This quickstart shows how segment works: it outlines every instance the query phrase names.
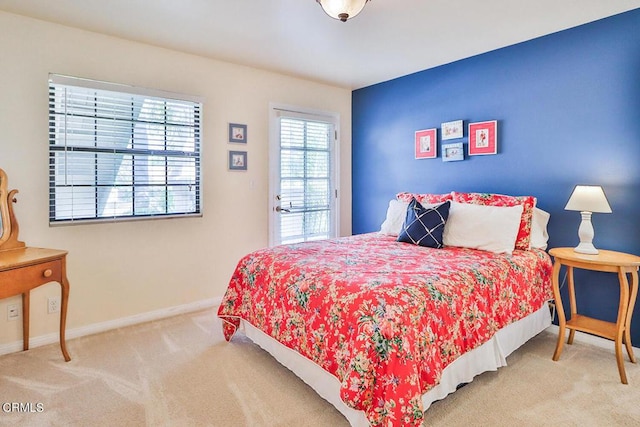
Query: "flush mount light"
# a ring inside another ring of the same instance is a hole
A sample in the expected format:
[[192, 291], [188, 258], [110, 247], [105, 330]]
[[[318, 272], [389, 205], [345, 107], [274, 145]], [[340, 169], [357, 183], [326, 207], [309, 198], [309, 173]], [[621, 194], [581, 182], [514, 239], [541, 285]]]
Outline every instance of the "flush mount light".
[[345, 22], [359, 14], [369, 0], [316, 0], [320, 5], [327, 15], [335, 19]]

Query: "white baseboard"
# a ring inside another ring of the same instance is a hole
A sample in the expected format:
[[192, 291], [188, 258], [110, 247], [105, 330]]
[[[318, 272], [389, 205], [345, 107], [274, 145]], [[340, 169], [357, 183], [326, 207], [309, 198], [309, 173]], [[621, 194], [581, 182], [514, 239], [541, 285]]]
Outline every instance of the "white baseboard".
[[[161, 319], [214, 307], [221, 304], [222, 298], [218, 297], [161, 309], [103, 322], [88, 325], [66, 330], [66, 337], [67, 341], [71, 339], [103, 332], [119, 328]], [[28, 347], [33, 348], [59, 342], [59, 332], [48, 334], [30, 338]], [[17, 342], [0, 345], [0, 355], [22, 351], [23, 347], [22, 340]]]
[[[613, 341], [608, 339], [585, 333], [580, 331], [576, 331], [574, 341], [577, 340], [605, 349], [615, 352]], [[559, 326], [552, 324], [546, 330], [554, 333], [557, 335], [559, 332]], [[632, 347], [634, 354], [640, 355], [640, 349], [637, 347]], [[567, 330], [564, 336], [568, 337], [569, 330]]]

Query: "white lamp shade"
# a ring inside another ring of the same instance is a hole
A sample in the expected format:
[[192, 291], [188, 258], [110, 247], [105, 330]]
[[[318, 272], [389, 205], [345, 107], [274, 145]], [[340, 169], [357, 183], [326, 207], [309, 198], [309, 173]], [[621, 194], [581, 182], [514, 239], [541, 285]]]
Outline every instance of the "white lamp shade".
[[569, 210], [585, 212], [611, 213], [612, 211], [604, 192], [601, 186], [597, 186], [577, 185], [574, 189], [565, 207], [565, 210]]
[[361, 12], [368, 0], [317, 0], [317, 1], [328, 15], [335, 19], [345, 21], [354, 17]]

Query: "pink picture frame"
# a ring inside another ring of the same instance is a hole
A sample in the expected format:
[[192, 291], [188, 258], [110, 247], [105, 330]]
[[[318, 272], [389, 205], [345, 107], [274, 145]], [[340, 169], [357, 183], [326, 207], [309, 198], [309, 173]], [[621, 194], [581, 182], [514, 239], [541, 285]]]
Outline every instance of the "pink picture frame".
[[435, 128], [430, 129], [420, 130], [415, 132], [415, 158], [420, 159], [437, 158], [437, 129]]
[[468, 152], [469, 156], [476, 155], [490, 155], [497, 154], [497, 121], [490, 121], [471, 123], [469, 124], [468, 141]]

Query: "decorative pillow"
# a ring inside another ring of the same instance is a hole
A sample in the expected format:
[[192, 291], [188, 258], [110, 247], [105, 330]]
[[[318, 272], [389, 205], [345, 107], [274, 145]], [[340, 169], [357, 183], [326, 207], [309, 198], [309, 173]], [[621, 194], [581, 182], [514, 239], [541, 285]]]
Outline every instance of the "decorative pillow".
[[394, 236], [398, 236], [402, 228], [403, 223], [406, 216], [407, 209], [409, 202], [400, 201], [395, 199], [390, 200], [385, 219], [381, 226], [380, 233]]
[[456, 246], [490, 251], [496, 253], [505, 253], [509, 254], [513, 252], [520, 224], [523, 206], [517, 205], [510, 207], [489, 206], [474, 204], [451, 202], [449, 216], [444, 230], [443, 241], [445, 246]]
[[401, 192], [396, 195], [397, 200], [406, 202], [410, 203], [412, 198], [415, 198], [418, 202], [424, 206], [427, 204], [439, 204], [448, 201], [452, 200], [452, 193], [438, 194], [431, 194], [427, 193], [423, 194], [418, 194], [405, 192]]
[[531, 243], [531, 247], [534, 248], [545, 250], [547, 249], [548, 236], [547, 229], [548, 222], [550, 217], [549, 213], [541, 209], [536, 207], [534, 210], [532, 222]]
[[443, 247], [443, 233], [449, 212], [450, 202], [448, 201], [431, 208], [424, 208], [414, 197], [409, 204], [406, 213], [406, 217], [399, 235], [396, 241], [410, 243], [426, 247], [439, 248]]
[[465, 203], [503, 207], [510, 207], [518, 205], [523, 205], [522, 215], [515, 246], [516, 249], [528, 250], [530, 247], [531, 229], [533, 212], [536, 202], [536, 198], [532, 196], [514, 196], [486, 193], [462, 193], [452, 192], [453, 201], [460, 203]]

